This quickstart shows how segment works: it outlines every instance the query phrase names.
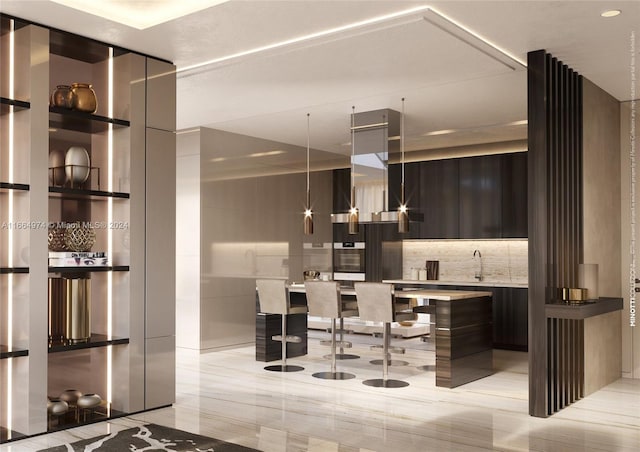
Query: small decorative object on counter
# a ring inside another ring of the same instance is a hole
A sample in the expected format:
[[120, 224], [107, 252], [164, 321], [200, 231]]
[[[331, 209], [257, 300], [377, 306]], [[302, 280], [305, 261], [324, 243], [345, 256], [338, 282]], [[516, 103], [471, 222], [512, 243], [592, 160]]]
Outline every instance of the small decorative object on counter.
[[438, 280], [439, 278], [439, 261], [435, 260], [427, 260], [426, 262], [427, 280]]
[[571, 304], [580, 304], [584, 302], [587, 298], [587, 289], [581, 288], [559, 288], [557, 294], [558, 298], [562, 300]]
[[66, 178], [70, 182], [72, 187], [76, 184], [83, 184], [88, 179], [90, 171], [90, 160], [88, 152], [84, 147], [78, 146], [71, 146], [66, 153], [64, 161]]
[[64, 108], [69, 109], [73, 109], [73, 98], [74, 96], [71, 90], [71, 87], [67, 85], [57, 85], [56, 89], [52, 92], [50, 99], [50, 105], [52, 106]]
[[418, 280], [419, 278], [419, 269], [416, 267], [412, 267], [411, 270], [411, 274], [410, 279], [413, 280]]
[[97, 100], [95, 92], [93, 89], [91, 84], [83, 83], [73, 83], [71, 86], [71, 91], [73, 95], [73, 102], [72, 106], [74, 110], [76, 110], [90, 113], [94, 113], [97, 109]]
[[427, 280], [427, 271], [425, 268], [421, 268], [418, 272], [418, 279], [422, 281]]

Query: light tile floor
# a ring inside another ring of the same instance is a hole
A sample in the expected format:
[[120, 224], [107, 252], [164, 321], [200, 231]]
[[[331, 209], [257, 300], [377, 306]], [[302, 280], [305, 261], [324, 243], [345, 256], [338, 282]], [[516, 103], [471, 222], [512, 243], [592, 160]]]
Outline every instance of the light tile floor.
[[491, 450], [510, 451], [640, 451], [640, 380], [621, 379], [549, 418], [535, 418], [528, 415], [527, 388], [527, 354], [495, 350], [494, 358], [496, 374], [454, 389], [435, 388], [434, 372], [420, 370], [419, 366], [436, 363], [427, 343], [405, 342], [410, 346], [402, 359], [410, 362], [408, 366], [390, 367], [390, 377], [407, 380], [411, 386], [397, 389], [372, 388], [362, 385], [363, 379], [381, 376], [381, 367], [369, 364], [369, 360], [378, 357], [380, 351], [372, 351], [364, 342], [350, 350], [362, 356], [360, 360], [338, 361], [339, 369], [355, 373], [358, 378], [342, 381], [319, 380], [311, 376], [312, 372], [328, 370], [330, 363], [322, 358], [328, 349], [319, 345], [318, 334], [311, 336], [308, 356], [289, 360], [305, 367], [303, 372], [284, 374], [263, 371], [264, 363], [254, 361], [254, 346], [200, 354], [180, 349], [177, 354], [177, 402], [171, 407], [28, 439], [0, 446], [0, 452], [32, 451], [145, 423], [155, 423], [193, 432], [270, 452], [463, 451]]

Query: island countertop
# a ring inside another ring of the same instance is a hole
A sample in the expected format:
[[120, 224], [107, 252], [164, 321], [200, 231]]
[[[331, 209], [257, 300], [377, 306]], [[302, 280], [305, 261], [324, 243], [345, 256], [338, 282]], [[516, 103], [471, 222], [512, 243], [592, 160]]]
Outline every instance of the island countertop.
[[[452, 301], [459, 300], [482, 297], [491, 297], [493, 293], [484, 291], [472, 291], [450, 290], [420, 289], [408, 289], [404, 290], [396, 290], [394, 294], [396, 298], [421, 299], [428, 299], [448, 301]], [[305, 293], [304, 283], [294, 283], [289, 286], [290, 292], [299, 293]], [[354, 288], [348, 287], [341, 287], [341, 294], [346, 295], [356, 295]]]
[[528, 288], [528, 283], [513, 282], [479, 281], [467, 281], [445, 280], [420, 280], [398, 279], [392, 280], [383, 280], [382, 282], [400, 285], [440, 285], [463, 286], [492, 287], [523, 288]]

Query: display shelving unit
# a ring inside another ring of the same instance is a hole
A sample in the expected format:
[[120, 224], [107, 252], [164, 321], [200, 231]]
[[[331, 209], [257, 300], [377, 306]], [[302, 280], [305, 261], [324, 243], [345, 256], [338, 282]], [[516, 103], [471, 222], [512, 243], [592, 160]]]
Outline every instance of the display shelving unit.
[[[175, 173], [175, 68], [171, 63], [66, 32], [5, 15], [0, 15], [0, 272], [0, 443], [164, 406], [173, 404], [175, 326], [160, 319], [175, 308], [175, 249], [169, 249], [176, 236], [172, 221], [155, 222], [152, 208], [161, 202], [169, 208], [163, 212], [175, 221], [175, 191], [163, 187]], [[49, 279], [90, 278], [91, 336], [84, 342], [49, 337]], [[108, 266], [48, 266], [47, 231], [53, 223], [91, 222], [97, 235], [92, 251], [106, 251]], [[75, 82], [93, 84], [99, 106], [94, 114], [49, 105], [49, 96], [58, 85], [70, 85]], [[61, 164], [50, 160], [73, 146], [82, 146], [89, 153], [91, 169], [87, 180], [80, 184], [55, 179], [49, 167]], [[72, 408], [63, 416], [47, 414], [47, 399], [56, 397], [69, 388], [101, 395], [102, 403], [92, 411]], [[169, 248], [156, 251], [147, 246], [148, 240], [167, 242]], [[147, 168], [152, 165], [164, 179], [149, 178]], [[152, 269], [146, 263], [162, 260], [163, 264]]]

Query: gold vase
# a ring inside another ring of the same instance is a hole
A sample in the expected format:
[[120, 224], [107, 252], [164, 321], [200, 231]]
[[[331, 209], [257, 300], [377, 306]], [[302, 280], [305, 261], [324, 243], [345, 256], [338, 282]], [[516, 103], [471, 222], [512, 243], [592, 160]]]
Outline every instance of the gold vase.
[[91, 335], [91, 280], [86, 278], [75, 278], [73, 279], [65, 279], [65, 300], [66, 304], [65, 327], [65, 338], [71, 344], [87, 342]]
[[71, 86], [71, 92], [73, 96], [73, 109], [84, 112], [93, 113], [97, 110], [97, 100], [95, 92], [92, 88], [92, 84], [80, 83], [73, 83]]

